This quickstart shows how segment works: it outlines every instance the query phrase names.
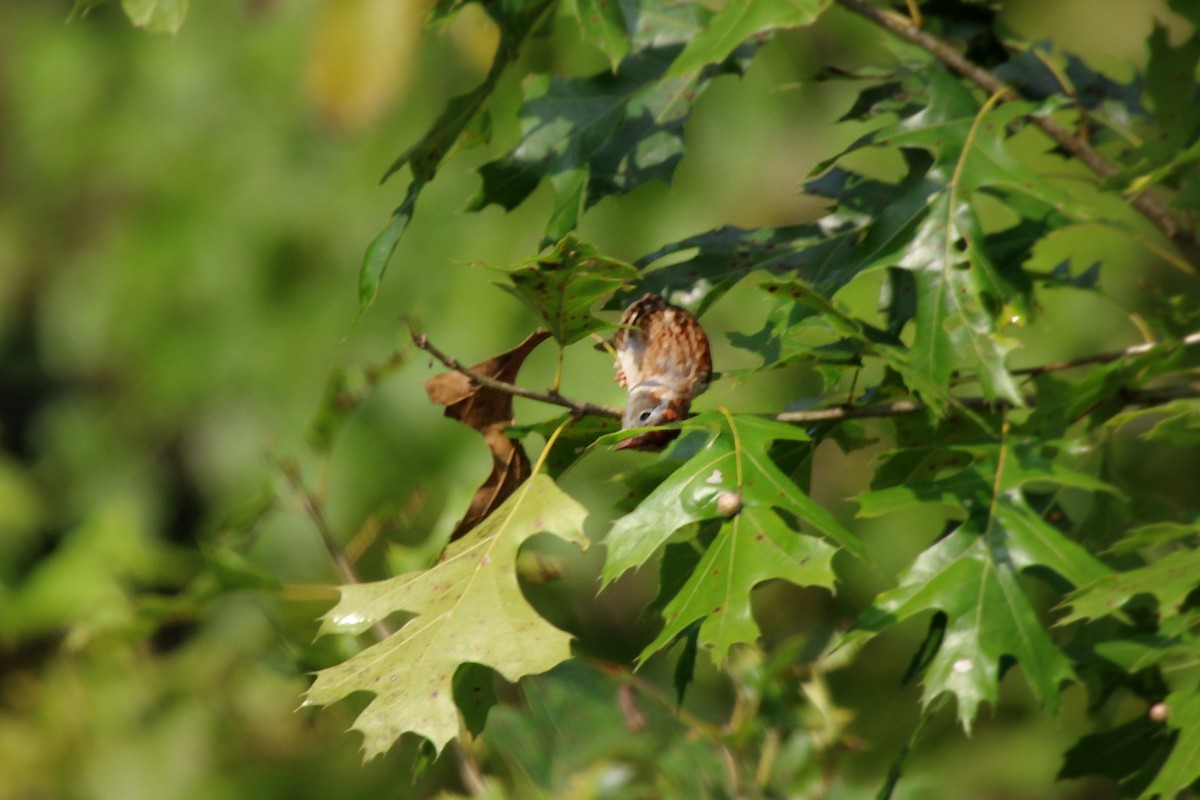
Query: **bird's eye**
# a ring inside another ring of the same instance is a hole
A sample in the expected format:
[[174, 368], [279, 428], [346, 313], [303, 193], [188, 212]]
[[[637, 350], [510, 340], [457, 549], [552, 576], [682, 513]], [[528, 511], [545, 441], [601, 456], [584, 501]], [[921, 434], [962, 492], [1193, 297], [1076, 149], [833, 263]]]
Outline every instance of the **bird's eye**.
[[639, 417], [640, 421], [645, 422], [649, 420], [651, 416], [651, 411], [643, 411]]

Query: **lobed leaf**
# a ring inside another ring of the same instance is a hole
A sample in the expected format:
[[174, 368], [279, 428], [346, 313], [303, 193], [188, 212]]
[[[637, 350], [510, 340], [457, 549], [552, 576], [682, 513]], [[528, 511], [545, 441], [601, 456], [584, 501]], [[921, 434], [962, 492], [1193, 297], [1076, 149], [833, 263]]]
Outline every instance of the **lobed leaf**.
[[545, 671], [570, 658], [570, 635], [550, 625], [527, 603], [516, 580], [515, 561], [521, 544], [543, 530], [586, 549], [588, 542], [581, 528], [587, 511], [545, 475], [535, 475], [518, 488], [493, 514], [459, 540], [450, 544], [440, 562], [429, 569], [372, 583], [343, 586], [339, 603], [323, 617], [320, 633], [359, 633], [400, 610], [414, 615], [400, 630], [338, 665], [318, 672], [306, 695], [306, 704], [328, 705], [358, 690], [376, 695], [352, 726], [363, 734], [367, 760], [387, 750], [402, 733], [414, 732], [428, 739], [439, 752], [458, 733], [459, 722], [453, 694], [456, 671], [465, 663], [488, 666], [510, 681]]
[[1051, 640], [1023, 589], [1021, 573], [1032, 568], [1046, 568], [1073, 586], [1085, 585], [1109, 575], [1109, 569], [1031, 509], [1020, 487], [1027, 482], [1042, 481], [1071, 486], [1095, 486], [1094, 480], [1066, 468], [1052, 469], [1022, 451], [1020, 442], [1005, 449], [957, 445], [955, 451], [990, 455], [965, 460], [970, 465], [946, 476], [915, 480], [860, 496], [865, 513], [878, 514], [930, 500], [941, 501], [967, 516], [951, 532], [923, 552], [901, 578], [898, 587], [879, 595], [845, 638], [846, 643], [867, 638], [904, 619], [932, 611], [946, 615], [944, 638], [927, 658], [923, 697], [925, 706], [947, 691], [957, 697], [959, 722], [969, 730], [981, 702], [996, 702], [1001, 658], [1012, 657], [1020, 664], [1036, 697], [1051, 709], [1056, 706], [1061, 682], [1075, 679], [1069, 660]]
[[591, 316], [591, 309], [601, 298], [628, 284], [638, 274], [632, 265], [599, 255], [597, 249], [568, 235], [558, 243], [551, 252], [508, 273], [510, 284], [502, 286], [541, 316], [560, 345], [571, 344], [598, 330], [605, 328], [610, 324]]
[[797, 534], [770, 508], [751, 505], [723, 524], [715, 540], [709, 545], [687, 581], [662, 611], [666, 623], [656, 639], [642, 651], [638, 659], [641, 664], [656, 652], [671, 644], [694, 623], [701, 620], [698, 636], [699, 646], [709, 651], [714, 663], [720, 667], [733, 644], [755, 642], [760, 633], [751, 613], [750, 594], [756, 585], [772, 579], [783, 579], [800, 586], [820, 586], [833, 589], [834, 579], [831, 562], [836, 549], [817, 538]]
[[1085, 619], [1093, 619], [1109, 615], [1120, 615], [1120, 608], [1137, 594], [1153, 595], [1158, 601], [1160, 619], [1167, 619], [1179, 613], [1186, 598], [1197, 586], [1196, 576], [1200, 563], [1200, 550], [1185, 549], [1173, 552], [1144, 567], [1102, 576], [1070, 595], [1065, 602], [1072, 609], [1070, 614], [1062, 620], [1062, 624]]
[[683, 126], [695, 100], [718, 74], [740, 74], [756, 48], [747, 44], [717, 66], [669, 77], [665, 72], [680, 48], [668, 34], [669, 44], [635, 49], [615, 70], [581, 78], [540, 77], [525, 84], [524, 102], [518, 114], [521, 122], [521, 141], [510, 153], [481, 167], [482, 186], [468, 207], [475, 211], [494, 203], [510, 210], [521, 204], [546, 179], [555, 187], [555, 206], [544, 237], [555, 242], [575, 228], [580, 213], [606, 196], [625, 193], [653, 179], [669, 183], [683, 152]]
[[744, 507], [778, 508], [793, 514], [856, 555], [864, 554], [861, 542], [778, 468], [766, 453], [771, 440], [808, 438], [798, 427], [750, 416], [728, 418], [712, 412], [685, 422], [685, 428], [708, 428], [710, 437], [699, 452], [654, 489], [634, 510], [616, 521], [606, 538], [607, 555], [601, 578], [606, 583], [645, 563], [675, 531], [692, 522], [720, 518], [716, 500], [725, 493], [739, 494]]
[[614, 72], [632, 47], [621, 5], [617, 0], [575, 0], [575, 13], [584, 38], [594, 43], [609, 60]]

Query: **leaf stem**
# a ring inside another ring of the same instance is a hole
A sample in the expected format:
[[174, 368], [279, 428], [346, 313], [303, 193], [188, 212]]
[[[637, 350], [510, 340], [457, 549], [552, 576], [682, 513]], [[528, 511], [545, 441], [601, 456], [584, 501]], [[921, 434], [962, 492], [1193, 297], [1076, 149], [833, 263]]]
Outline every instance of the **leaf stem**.
[[[902, 16], [879, 9], [865, 0], [835, 0], [839, 5], [865, 18], [900, 38], [923, 49], [950, 69], [976, 84], [992, 95], [999, 94], [1003, 101], [1019, 101], [1023, 99], [1013, 88], [984, 68], [968, 59], [948, 43], [924, 31]], [[1101, 178], [1110, 178], [1120, 174], [1120, 168], [1097, 151], [1084, 139], [1076, 135], [1048, 114], [1030, 113], [1027, 118], [1066, 152], [1081, 162]], [[1193, 271], [1200, 267], [1200, 245], [1190, 233], [1186, 232], [1170, 211], [1155, 199], [1145, 193], [1131, 199], [1130, 203], [1185, 255]]]

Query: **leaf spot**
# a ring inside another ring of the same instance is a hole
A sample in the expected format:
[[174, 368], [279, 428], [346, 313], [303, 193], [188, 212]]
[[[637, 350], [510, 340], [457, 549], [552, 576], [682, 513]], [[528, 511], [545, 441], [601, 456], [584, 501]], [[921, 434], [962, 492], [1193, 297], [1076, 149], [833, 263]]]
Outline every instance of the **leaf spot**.
[[958, 673], [964, 673], [968, 672], [972, 669], [973, 665], [972, 661], [969, 659], [960, 659], [953, 664], [953, 670]]
[[706, 478], [705, 482], [709, 484], [719, 484], [722, 482], [723, 478], [722, 472], [718, 469], [714, 469], [710, 475]]

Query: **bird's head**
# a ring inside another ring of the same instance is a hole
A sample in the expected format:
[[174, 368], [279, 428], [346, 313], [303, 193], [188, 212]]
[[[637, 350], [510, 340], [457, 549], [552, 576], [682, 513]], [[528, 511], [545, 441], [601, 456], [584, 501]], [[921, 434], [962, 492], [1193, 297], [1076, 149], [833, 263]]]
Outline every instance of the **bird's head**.
[[[654, 381], [648, 381], [635, 386], [630, 390], [623, 416], [622, 428], [626, 429], [658, 426], [681, 420], [686, 416], [690, 404], [689, 399], [670, 387]], [[614, 449], [640, 449], [653, 450], [660, 449], [679, 435], [679, 430], [651, 431], [623, 441]]]

